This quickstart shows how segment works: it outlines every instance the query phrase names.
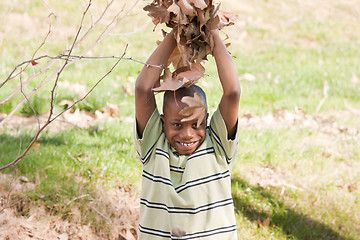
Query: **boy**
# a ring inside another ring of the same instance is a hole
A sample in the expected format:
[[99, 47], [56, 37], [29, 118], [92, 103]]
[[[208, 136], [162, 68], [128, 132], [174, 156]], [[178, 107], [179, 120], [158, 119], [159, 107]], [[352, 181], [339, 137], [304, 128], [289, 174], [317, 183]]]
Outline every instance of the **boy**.
[[[218, 29], [210, 33], [214, 41], [213, 55], [216, 62], [219, 76], [223, 91], [223, 95], [218, 108], [212, 116], [209, 127], [206, 126], [208, 116], [207, 111], [205, 93], [198, 87], [193, 85], [188, 88], [182, 88], [174, 92], [168, 91], [164, 93], [163, 115], [159, 114], [152, 89], [159, 78], [162, 69], [153, 66], [164, 66], [176, 45], [173, 32], [169, 33], [149, 58], [147, 62], [148, 66], [144, 66], [136, 80], [135, 93], [136, 120], [135, 135], [135, 143], [139, 158], [143, 166], [140, 206], [139, 240], [181, 239], [236, 240], [236, 224], [233, 204], [231, 196], [231, 184], [230, 173], [236, 153], [238, 142], [238, 110], [241, 91], [235, 67], [230, 56], [219, 35]], [[179, 113], [186, 108], [187, 104], [181, 101], [184, 96], [195, 97], [200, 97], [205, 110], [200, 126], [197, 119], [189, 119]]]

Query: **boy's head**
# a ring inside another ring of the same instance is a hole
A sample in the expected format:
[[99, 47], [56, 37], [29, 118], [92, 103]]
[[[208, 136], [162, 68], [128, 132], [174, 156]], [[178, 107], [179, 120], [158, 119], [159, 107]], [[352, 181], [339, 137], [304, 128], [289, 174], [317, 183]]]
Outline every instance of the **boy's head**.
[[[207, 120], [207, 109], [206, 96], [203, 90], [199, 86], [193, 85], [186, 88], [181, 88], [175, 91], [166, 91], [164, 95], [163, 106], [163, 114], [161, 117], [163, 124], [163, 130], [170, 144], [176, 149], [179, 154], [183, 155], [187, 155], [193, 153], [202, 142], [204, 141], [206, 133], [205, 132]], [[198, 126], [198, 119], [195, 119], [186, 121], [182, 120], [188, 117], [187, 116], [181, 115], [180, 111], [189, 106], [180, 100], [185, 96], [194, 97], [195, 93], [199, 96], [204, 106], [205, 113], [202, 115], [206, 116], [201, 120], [201, 124]]]

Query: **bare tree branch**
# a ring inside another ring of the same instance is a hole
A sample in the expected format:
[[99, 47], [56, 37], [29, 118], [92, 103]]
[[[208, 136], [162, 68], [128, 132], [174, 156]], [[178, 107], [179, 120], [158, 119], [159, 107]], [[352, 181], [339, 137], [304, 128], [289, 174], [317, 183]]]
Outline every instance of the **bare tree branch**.
[[[60, 54], [56, 56], [44, 55], [39, 57], [35, 57], [39, 50], [45, 43], [51, 31], [51, 24], [49, 27], [49, 31], [40, 45], [33, 54], [31, 59], [18, 64], [12, 71], [5, 81], [1, 83], [0, 88], [10, 80], [21, 74], [28, 66], [33, 65], [38, 61], [46, 59], [51, 59], [51, 62], [24, 81], [20, 80], [20, 86], [6, 98], [0, 102], [1, 105], [9, 101], [17, 92], [21, 91], [21, 93], [24, 97], [12, 111], [8, 114], [6, 118], [1, 121], [0, 125], [4, 124], [18, 109], [23, 104], [27, 101], [34, 113], [38, 121], [38, 129], [35, 135], [31, 141], [23, 151], [21, 151], [21, 140], [20, 143], [19, 154], [13, 161], [2, 167], [0, 167], [0, 171], [14, 166], [24, 158], [38, 139], [43, 130], [50, 124], [57, 119], [67, 111], [71, 109], [77, 104], [82, 101], [114, 70], [121, 60], [128, 60], [143, 64], [147, 66], [152, 66], [162, 68], [162, 66], [152, 65], [131, 58], [125, 58], [128, 46], [126, 46], [121, 56], [103, 56], [95, 57], [83, 56], [99, 43], [112, 34], [114, 30], [129, 14], [140, 0], [137, 0], [127, 12], [119, 19], [120, 14], [124, 12], [125, 6], [122, 8], [100, 34], [98, 38], [87, 48], [79, 55], [74, 55], [73, 52], [95, 27], [104, 17], [109, 8], [115, 0], [108, 2], [105, 8], [95, 22], [91, 15], [91, 26], [82, 34], [84, 27], [84, 22], [86, 15], [90, 14], [90, 8], [93, 0], [89, 0], [88, 4], [82, 15], [81, 20], [74, 38], [70, 47]], [[68, 66], [84, 59], [92, 60], [97, 59], [115, 59], [116, 61], [114, 65], [110, 68], [108, 72], [99, 79], [86, 94], [62, 111], [54, 116], [54, 105], [56, 98], [56, 90], [58, 86], [59, 80], [63, 72]], [[34, 108], [28, 99], [43, 86], [55, 78], [54, 82], [51, 88], [50, 108], [46, 121], [42, 126]], [[27, 94], [23, 90], [24, 86], [40, 75], [52, 69], [52, 67], [57, 63], [61, 64], [51, 74]], [[44, 4], [51, 9], [52, 15], [54, 12], [47, 3], [43, 0]]]
[[[12, 75], [22, 66], [27, 64], [23, 71], [24, 71], [30, 63], [35, 63], [40, 60], [44, 58], [54, 59], [62, 59], [69, 62], [70, 53], [65, 54], [66, 50], [62, 53], [54, 57], [47, 55], [42, 56], [35, 58], [34, 57], [39, 49], [45, 44], [46, 40], [50, 33], [51, 25], [49, 25], [49, 31], [45, 38], [43, 42], [40, 46], [35, 52], [32, 59], [25, 61], [17, 65], [12, 71], [5, 81], [1, 85], [0, 83], [0, 88], [7, 82], [11, 79], [19, 75], [22, 72]], [[123, 12], [125, 5], [116, 15], [113, 19], [112, 22], [107, 25], [96, 41], [81, 54], [81, 56], [85, 55], [89, 51], [108, 36], [110, 36], [110, 32], [126, 17], [127, 17], [139, 1], [137, 0], [121, 19], [111, 28], [107, 34], [105, 34], [106, 31], [117, 19], [121, 12]], [[104, 10], [98, 19], [92, 25], [86, 32], [77, 42], [75, 46], [74, 45], [76, 41], [74, 41], [71, 50], [78, 46], [85, 38], [102, 19], [109, 8], [114, 1], [113, 0], [109, 3], [108, 3]], [[36, 77], [44, 72], [48, 71], [50, 68], [56, 61], [52, 61], [50, 64], [42, 69], [36, 73], [23, 83], [23, 88], [32, 80]], [[7, 102], [20, 90], [20, 86], [15, 90], [10, 95], [0, 102], [0, 106]], [[7, 118], [14, 114], [19, 107], [25, 102], [21, 101], [11, 113], [11, 114], [6, 117]], [[51, 9], [53, 14], [54, 12], [45, 1], [43, 1], [47, 7]], [[91, 4], [91, 0], [87, 6], [87, 10], [89, 10]], [[64, 68], [70, 65], [68, 64], [64, 64]], [[33, 90], [37, 90], [40, 88], [38, 87]], [[0, 121], [0, 125], [4, 124]], [[83, 16], [82, 23], [84, 19], [84, 14]], [[115, 56], [110, 58], [116, 58]], [[39, 85], [43, 86], [43, 83]], [[82, 59], [77, 57], [75, 58]]]
[[[85, 99], [98, 85], [102, 80], [110, 74], [119, 63], [122, 59], [123, 58], [119, 58], [117, 61], [105, 75], [99, 79], [95, 85], [81, 98], [68, 107], [63, 111], [58, 114], [54, 117], [52, 119], [53, 111], [53, 103], [55, 99], [54, 94], [52, 94], [51, 99], [51, 103], [52, 111], [50, 111], [47, 121], [44, 124], [38, 131], [33, 139], [28, 146], [21, 155], [18, 156], [15, 160], [8, 164], [2, 167], [0, 167], [0, 171], [4, 170], [11, 167], [15, 165], [25, 157], [31, 148], [36, 142], [39, 137], [41, 132], [50, 124], [54, 121], [65, 112], [72, 108], [74, 106], [78, 103]], [[53, 93], [57, 86], [57, 82], [55, 82], [54, 85], [52, 92]], [[126, 53], [126, 51], [128, 46], [126, 46], [126, 47], [123, 54], [122, 55], [123, 57]]]

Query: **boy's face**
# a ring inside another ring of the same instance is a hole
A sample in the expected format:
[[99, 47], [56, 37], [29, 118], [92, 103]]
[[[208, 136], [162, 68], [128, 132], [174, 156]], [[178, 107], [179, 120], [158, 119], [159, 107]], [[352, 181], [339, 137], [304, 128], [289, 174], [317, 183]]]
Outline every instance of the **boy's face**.
[[205, 133], [206, 128], [207, 114], [204, 118], [200, 126], [197, 128], [197, 119], [182, 122], [181, 120], [186, 117], [178, 113], [184, 108], [188, 106], [186, 104], [180, 101], [175, 102], [175, 100], [166, 101], [166, 105], [164, 109], [164, 115], [161, 116], [163, 123], [163, 130], [171, 146], [175, 148], [180, 155], [187, 155], [193, 153], [197, 148], [205, 139], [206, 131]]

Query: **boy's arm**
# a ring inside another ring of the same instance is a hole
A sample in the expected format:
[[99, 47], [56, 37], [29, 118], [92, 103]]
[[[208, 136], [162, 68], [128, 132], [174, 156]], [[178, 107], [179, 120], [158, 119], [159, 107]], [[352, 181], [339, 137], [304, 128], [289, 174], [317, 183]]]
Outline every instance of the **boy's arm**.
[[236, 125], [238, 118], [238, 110], [240, 97], [241, 93], [241, 89], [237, 75], [236, 69], [229, 53], [222, 40], [219, 35], [219, 31], [217, 30], [210, 31], [214, 41], [214, 48], [212, 53], [215, 59], [219, 76], [223, 91], [223, 94], [219, 105], [219, 109], [222, 116], [224, 120], [229, 136], [234, 137], [236, 130]]
[[138, 133], [141, 138], [143, 133], [143, 132], [149, 119], [154, 111], [156, 107], [156, 103], [154, 95], [152, 89], [157, 81], [158, 81], [163, 68], [155, 67], [150, 65], [165, 66], [172, 52], [176, 45], [173, 31], [171, 31], [164, 39], [151, 55], [147, 61], [148, 65], [144, 65], [136, 81], [135, 86], [135, 107], [137, 126]]

